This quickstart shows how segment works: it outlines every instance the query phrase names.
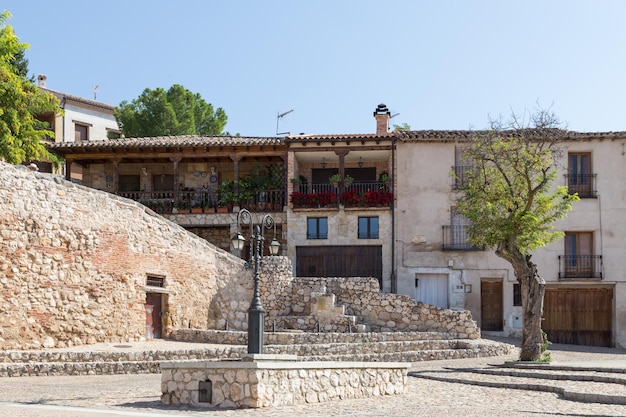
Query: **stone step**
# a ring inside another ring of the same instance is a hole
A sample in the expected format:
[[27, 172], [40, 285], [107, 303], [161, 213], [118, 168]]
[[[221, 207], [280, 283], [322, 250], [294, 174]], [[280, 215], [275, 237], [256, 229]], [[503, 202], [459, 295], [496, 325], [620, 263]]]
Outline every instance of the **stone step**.
[[594, 402], [606, 404], [621, 404], [626, 405], [626, 378], [623, 372], [611, 372], [611, 370], [578, 371], [571, 368], [560, 368], [547, 365], [542, 365], [540, 369], [528, 368], [521, 370], [517, 369], [485, 368], [468, 369], [450, 368], [439, 371], [415, 371], [409, 372], [409, 376], [447, 382], [492, 387], [549, 392], [556, 393], [569, 400], [581, 402]]
[[442, 350], [453, 350], [458, 348], [459, 344], [457, 340], [422, 340], [418, 341], [398, 341], [376, 342], [357, 342], [345, 344], [341, 343], [313, 344], [275, 345], [266, 345], [265, 348], [266, 353], [282, 353], [287, 350], [291, 353], [300, 357], [307, 356], [359, 355], [366, 354], [374, 354], [378, 355], [393, 352], [425, 351]]
[[[264, 334], [265, 344], [313, 344], [336, 343], [352, 343], [394, 341], [441, 340], [457, 339], [457, 335], [453, 332], [370, 332], [366, 333], [348, 332], [313, 332], [291, 331], [271, 331], [273, 319], [269, 318], [265, 321], [266, 330]], [[247, 332], [240, 331], [185, 329], [177, 329], [168, 336], [174, 341], [237, 345], [247, 345]]]
[[[0, 363], [0, 377], [44, 376], [97, 375], [128, 374], [161, 373], [159, 365], [163, 360], [127, 361], [53, 362]], [[416, 362], [432, 360], [457, 359], [484, 356], [484, 352], [478, 349], [443, 349], [439, 350], [413, 351], [380, 353], [340, 354], [321, 354], [297, 357], [301, 361], [333, 361], [356, 362]], [[219, 358], [206, 358], [182, 359], [171, 359], [166, 362], [219, 360]], [[291, 354], [291, 350], [285, 346], [283, 351], [266, 353], [278, 353]], [[170, 357], [176, 357], [175, 351]]]
[[155, 362], [175, 360], [200, 360], [210, 358], [228, 359], [241, 357], [247, 350], [246, 346], [236, 346], [224, 345], [223, 347], [174, 350], [123, 351], [99, 351], [95, 352], [87, 351], [10, 351], [0, 352], [0, 364], [37, 363], [106, 363], [129, 362]]

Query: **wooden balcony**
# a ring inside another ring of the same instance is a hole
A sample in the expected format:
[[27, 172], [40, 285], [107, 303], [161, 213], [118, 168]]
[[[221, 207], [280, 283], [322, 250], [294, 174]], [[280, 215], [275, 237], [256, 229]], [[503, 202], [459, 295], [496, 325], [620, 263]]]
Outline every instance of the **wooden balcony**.
[[120, 196], [131, 199], [145, 205], [157, 213], [162, 214], [215, 213], [223, 210], [227, 212], [231, 211], [234, 206], [256, 211], [282, 211], [285, 204], [285, 190], [271, 190], [257, 191], [253, 193], [240, 194], [236, 193], [229, 197], [228, 201], [216, 191], [194, 191], [186, 190], [177, 192], [169, 191], [146, 192], [142, 191], [118, 192]]

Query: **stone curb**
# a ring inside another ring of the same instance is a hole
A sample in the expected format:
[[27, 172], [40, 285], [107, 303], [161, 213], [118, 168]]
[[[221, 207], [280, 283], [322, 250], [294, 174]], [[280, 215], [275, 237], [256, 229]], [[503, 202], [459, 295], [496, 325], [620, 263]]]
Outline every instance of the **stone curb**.
[[[539, 384], [517, 383], [494, 381], [486, 381], [470, 380], [458, 377], [443, 377], [431, 375], [421, 372], [410, 371], [407, 375], [417, 378], [422, 378], [441, 382], [458, 383], [470, 385], [498, 388], [505, 388], [521, 390], [527, 390], [556, 393], [569, 400], [578, 402], [622, 405], [626, 405], [626, 396], [622, 395], [596, 394], [573, 391], [561, 387]], [[462, 371], [459, 369], [453, 369], [457, 371]]]

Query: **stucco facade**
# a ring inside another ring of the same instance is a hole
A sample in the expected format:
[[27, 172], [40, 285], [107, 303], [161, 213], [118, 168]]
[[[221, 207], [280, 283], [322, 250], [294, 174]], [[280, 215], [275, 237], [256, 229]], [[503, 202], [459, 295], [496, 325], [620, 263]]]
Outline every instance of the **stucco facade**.
[[[484, 315], [486, 311], [484, 288], [491, 282], [496, 283], [501, 299], [501, 329], [495, 330], [505, 335], [521, 335], [522, 306], [515, 304], [514, 288], [516, 279], [510, 265], [495, 255], [494, 249], [478, 250], [474, 248], [444, 249], [444, 229], [455, 223], [454, 206], [459, 190], [455, 188], [453, 173], [457, 149], [462, 146], [472, 132], [412, 132], [407, 139], [397, 142], [397, 202], [396, 211], [398, 292], [420, 299], [435, 300], [451, 308], [468, 309], [485, 331]], [[626, 346], [626, 319], [625, 306], [626, 280], [621, 262], [623, 254], [623, 238], [626, 228], [623, 219], [626, 213], [623, 171], [625, 134], [593, 134], [573, 133], [560, 144], [563, 151], [558, 161], [558, 175], [554, 185], [568, 185], [567, 174], [572, 170], [570, 158], [587, 154], [590, 191], [577, 202], [568, 216], [555, 225], [556, 229], [575, 235], [581, 234], [590, 236], [584, 250], [592, 260], [588, 271], [578, 276], [568, 276], [564, 261], [566, 253], [564, 238], [537, 250], [532, 259], [537, 264], [540, 275], [546, 280], [548, 291], [563, 289], [579, 290], [583, 293], [604, 288], [612, 294], [610, 323], [613, 343], [617, 346]], [[579, 306], [579, 316], [585, 315], [584, 307]], [[444, 287], [446, 294], [432, 294]], [[420, 288], [424, 279], [424, 285], [438, 283], [426, 288]]]

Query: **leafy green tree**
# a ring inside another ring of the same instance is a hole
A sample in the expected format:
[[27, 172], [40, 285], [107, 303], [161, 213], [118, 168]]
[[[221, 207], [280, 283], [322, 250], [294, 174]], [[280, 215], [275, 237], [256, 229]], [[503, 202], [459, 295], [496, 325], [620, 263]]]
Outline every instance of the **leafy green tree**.
[[409, 131], [411, 130], [411, 126], [407, 123], [401, 123], [403, 124], [399, 125], [394, 124], [393, 126], [394, 130], [401, 131]]
[[475, 246], [495, 248], [496, 255], [509, 262], [520, 285], [523, 311], [523, 334], [520, 355], [520, 361], [542, 360], [543, 346], [541, 323], [545, 285], [545, 281], [538, 273], [536, 264], [531, 261], [531, 255], [534, 250], [562, 237], [564, 233], [554, 230], [553, 222], [566, 216], [577, 196], [569, 194], [565, 186], [552, 187], [556, 174], [556, 164], [562, 153], [558, 145], [565, 131], [557, 128], [559, 124], [555, 116], [546, 110], [538, 110], [525, 125], [514, 115], [509, 123], [492, 122], [490, 130], [474, 135], [465, 150], [466, 165], [470, 165], [464, 189], [458, 199], [458, 210], [471, 221], [468, 232], [470, 242]]
[[143, 137], [189, 135], [203, 135], [212, 136], [223, 135], [223, 130], [227, 121], [227, 115], [221, 107], [216, 110], [199, 95], [191, 92], [180, 85], [175, 84], [166, 91], [162, 88], [150, 89], [145, 89], [139, 97], [131, 102], [123, 101], [114, 111], [114, 115], [125, 137]]
[[54, 137], [54, 133], [48, 129], [47, 123], [37, 120], [35, 116], [47, 113], [60, 111], [59, 102], [53, 95], [41, 92], [32, 80], [26, 79], [27, 69], [27, 60], [23, 57], [28, 45], [19, 41], [12, 27], [5, 22], [12, 16], [6, 11], [0, 14], [0, 157], [11, 164], [19, 164], [25, 161], [36, 160], [49, 160], [57, 165], [58, 159], [47, 151], [44, 144], [41, 140], [50, 137]]

